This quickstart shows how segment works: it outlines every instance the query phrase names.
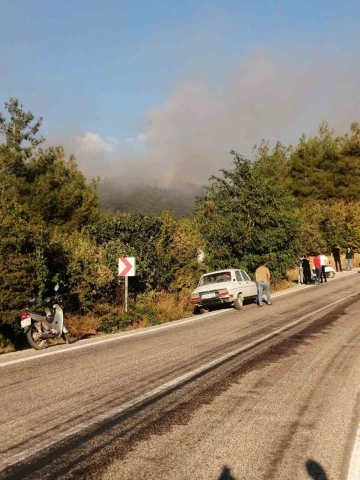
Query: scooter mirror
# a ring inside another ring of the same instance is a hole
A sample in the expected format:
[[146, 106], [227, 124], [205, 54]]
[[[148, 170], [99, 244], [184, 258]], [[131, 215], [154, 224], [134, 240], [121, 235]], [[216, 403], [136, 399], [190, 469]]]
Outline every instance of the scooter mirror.
[[59, 284], [56, 284], [54, 288], [55, 291], [58, 291], [59, 287]]

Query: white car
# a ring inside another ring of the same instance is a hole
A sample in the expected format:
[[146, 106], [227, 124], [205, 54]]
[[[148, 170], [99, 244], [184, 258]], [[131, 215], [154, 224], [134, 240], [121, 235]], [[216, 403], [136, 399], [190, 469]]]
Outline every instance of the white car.
[[[333, 278], [335, 276], [336, 272], [334, 268], [330, 266], [325, 266], [325, 274], [327, 278]], [[312, 275], [314, 279], [316, 276], [316, 274], [315, 269], [312, 269]]]
[[226, 269], [224, 270], [211, 272], [206, 274], [201, 277], [197, 287], [192, 293], [192, 300], [194, 308], [194, 312], [204, 312], [214, 307], [224, 304], [231, 306], [238, 310], [242, 309], [244, 301], [253, 300], [257, 300], [257, 285], [244, 270], [236, 269]]

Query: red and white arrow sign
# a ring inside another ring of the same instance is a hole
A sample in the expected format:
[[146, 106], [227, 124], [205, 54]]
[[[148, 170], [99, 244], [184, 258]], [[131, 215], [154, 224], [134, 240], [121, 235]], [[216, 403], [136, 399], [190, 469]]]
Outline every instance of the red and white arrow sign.
[[119, 258], [119, 262], [118, 275], [121, 276], [135, 276], [135, 258], [133, 257], [121, 257]]

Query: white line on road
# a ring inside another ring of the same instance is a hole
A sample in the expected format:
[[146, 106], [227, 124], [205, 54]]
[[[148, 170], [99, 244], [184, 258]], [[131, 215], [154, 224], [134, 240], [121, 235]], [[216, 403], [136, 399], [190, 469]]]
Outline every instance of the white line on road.
[[139, 396], [132, 400], [116, 407], [87, 421], [85, 421], [63, 432], [59, 432], [51, 438], [38, 443], [27, 450], [17, 454], [13, 454], [9, 460], [2, 460], [0, 463], [0, 468], [3, 469], [25, 460], [72, 436], [77, 434], [84, 430], [99, 424], [123, 413], [130, 409], [140, 405], [144, 402], [153, 398], [160, 394], [164, 393], [174, 387], [178, 386], [202, 373], [203, 373], [242, 353], [287, 330], [309, 318], [352, 297], [356, 296], [360, 292], [356, 292], [343, 298], [303, 316], [300, 318], [250, 343], [199, 367]]
[[212, 316], [224, 312], [217, 311], [198, 316], [189, 318], [189, 319], [175, 321], [163, 325], [150, 327], [129, 333], [124, 333], [117, 336], [111, 336], [110, 338], [106, 338], [102, 340], [97, 340], [86, 344], [71, 346], [61, 346], [61, 349], [48, 352], [38, 352], [34, 356], [22, 358], [5, 362], [0, 364], [0, 368], [32, 360], [38, 360], [44, 357], [71, 352], [74, 351], [111, 342], [118, 341], [140, 335], [155, 333], [161, 330], [177, 327], [184, 324], [200, 320], [206, 317]]
[[360, 480], [360, 425], [359, 427], [356, 436], [353, 450], [351, 458], [350, 463], [347, 480]]
[[[192, 317], [187, 319], [183, 319], [164, 324], [164, 325], [150, 327], [129, 333], [123, 333], [100, 340], [96, 340], [91, 342], [80, 345], [75, 345], [61, 346], [59, 350], [53, 350], [49, 352], [45, 351], [38, 351], [34, 356], [20, 358], [1, 363], [0, 360], [0, 368], [38, 359], [54, 355], [63, 354], [74, 351], [115, 341], [119, 341], [139, 335], [142, 335], [155, 333], [161, 330], [173, 328], [189, 323], [201, 320], [208, 317], [224, 313], [223, 309], [209, 313]], [[305, 285], [300, 289], [294, 290], [290, 289], [273, 294], [272, 297], [275, 298], [294, 293], [310, 288], [314, 288], [314, 285], [306, 286]], [[336, 279], [343, 278], [345, 277], [339, 277]]]

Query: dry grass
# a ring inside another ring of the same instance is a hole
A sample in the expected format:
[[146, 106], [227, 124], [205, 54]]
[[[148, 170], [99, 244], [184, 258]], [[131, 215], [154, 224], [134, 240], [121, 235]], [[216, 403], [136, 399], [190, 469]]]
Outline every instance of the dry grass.
[[280, 280], [271, 284], [271, 289], [272, 293], [278, 292], [284, 290], [286, 290], [290, 288], [293, 288], [295, 285], [294, 281], [284, 280]]
[[[134, 320], [132, 324], [126, 326], [123, 331], [128, 331], [140, 328], [147, 328], [153, 324], [145, 313], [147, 308], [156, 314], [157, 322], [159, 324], [174, 320], [191, 316], [193, 312], [189, 293], [185, 293], [181, 295], [176, 295], [165, 292], [153, 292], [148, 295], [141, 296], [138, 300], [138, 304], [142, 305], [145, 311], [138, 319]], [[70, 331], [73, 340], [77, 340], [105, 334], [98, 331], [101, 321], [99, 317], [93, 315], [83, 316], [77, 316], [73, 315], [66, 318], [66, 323]], [[125, 311], [121, 305], [118, 310], [119, 319]], [[133, 307], [129, 304], [129, 313]]]
[[128, 326], [124, 328], [124, 331], [129, 331], [137, 329], [146, 328], [151, 326], [151, 325], [148, 319], [139, 319], [139, 320]]
[[99, 334], [97, 330], [99, 326], [99, 318], [92, 315], [82, 316], [70, 315], [72, 316], [66, 316], [65, 321], [73, 339], [88, 338]]
[[4, 347], [1, 344], [0, 346], [0, 354], [3, 354], [13, 352], [15, 351], [15, 349], [12, 345], [8, 345]]
[[167, 292], [157, 292], [146, 300], [146, 304], [157, 309], [157, 310], [167, 312], [169, 316], [173, 319], [181, 318], [185, 315], [187, 316], [192, 315], [192, 305], [190, 296], [190, 292], [185, 292], [179, 295], [175, 295]]
[[293, 282], [297, 282], [298, 278], [298, 269], [296, 268], [293, 269], [288, 271], [286, 277], [286, 279], [279, 282], [280, 285], [283, 282], [289, 282], [289, 283]]

